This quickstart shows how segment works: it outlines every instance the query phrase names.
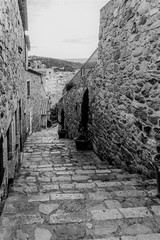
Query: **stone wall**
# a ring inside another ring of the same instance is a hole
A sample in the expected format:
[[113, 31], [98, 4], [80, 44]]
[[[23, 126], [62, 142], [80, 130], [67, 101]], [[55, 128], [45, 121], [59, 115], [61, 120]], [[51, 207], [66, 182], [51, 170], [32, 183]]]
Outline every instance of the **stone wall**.
[[[101, 10], [98, 55], [98, 63], [94, 71], [86, 79], [85, 85], [80, 83], [63, 97], [64, 109], [66, 108], [66, 123], [69, 129], [74, 128], [70, 131], [76, 134], [76, 128], [80, 119], [75, 110], [80, 108], [83, 94], [87, 86], [89, 90], [89, 102], [90, 106], [89, 113], [89, 130], [92, 137], [92, 143], [94, 151], [101, 157], [103, 161], [108, 161], [113, 164], [126, 168], [132, 172], [136, 172], [143, 173], [150, 176], [154, 174], [153, 167], [153, 157], [156, 152], [160, 139], [160, 84], [159, 86], [160, 75], [160, 4], [159, 0], [112, 0]], [[78, 108], [76, 108], [76, 100], [78, 103]]]
[[[0, 198], [3, 199], [6, 195], [7, 186], [8, 182], [8, 178], [14, 178], [14, 170], [19, 160], [19, 153], [25, 140], [25, 120], [24, 111], [26, 103], [26, 84], [25, 75], [26, 57], [27, 55], [26, 50], [26, 46], [24, 36], [24, 31], [19, 9], [18, 1], [14, 0], [1, 0], [0, 7], [0, 135], [3, 139], [3, 159], [0, 159], [3, 163], [4, 167], [4, 176], [2, 184], [0, 187]], [[11, 158], [8, 162], [8, 157], [10, 153], [8, 153], [7, 144], [7, 132], [10, 126], [11, 127], [12, 137], [10, 137], [10, 143], [12, 143], [12, 149]], [[15, 112], [17, 115], [17, 120], [15, 123]], [[17, 125], [17, 133], [15, 129]]]

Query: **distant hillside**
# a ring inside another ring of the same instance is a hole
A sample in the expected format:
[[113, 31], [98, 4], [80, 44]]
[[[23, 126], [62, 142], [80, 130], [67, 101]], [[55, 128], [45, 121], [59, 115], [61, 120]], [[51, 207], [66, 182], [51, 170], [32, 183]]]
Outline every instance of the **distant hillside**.
[[82, 65], [82, 63], [80, 63], [69, 61], [58, 59], [51, 58], [45, 57], [33, 56], [29, 56], [29, 60], [31, 63], [35, 61], [39, 61], [42, 63], [40, 64], [45, 64], [47, 68], [56, 67], [60, 68], [64, 68], [64, 71], [73, 71], [77, 69], [80, 69]]
[[89, 59], [85, 58], [76, 58], [74, 59], [66, 59], [64, 60], [78, 63], [83, 63], [83, 64]]

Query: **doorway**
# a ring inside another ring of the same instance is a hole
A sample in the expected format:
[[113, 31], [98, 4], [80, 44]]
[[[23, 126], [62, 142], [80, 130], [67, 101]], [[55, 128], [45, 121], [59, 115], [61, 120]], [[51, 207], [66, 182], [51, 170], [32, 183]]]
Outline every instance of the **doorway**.
[[64, 110], [62, 108], [61, 113], [61, 126], [63, 130], [64, 128], [64, 121], [65, 119], [64, 114]]
[[3, 139], [1, 136], [0, 141], [0, 188], [3, 180], [4, 171], [3, 160]]

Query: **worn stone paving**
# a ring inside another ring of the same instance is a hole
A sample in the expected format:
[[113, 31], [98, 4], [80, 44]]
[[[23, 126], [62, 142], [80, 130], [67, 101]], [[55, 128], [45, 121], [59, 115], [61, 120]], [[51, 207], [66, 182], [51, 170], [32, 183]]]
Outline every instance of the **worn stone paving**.
[[76, 240], [80, 239], [89, 240], [93, 239], [100, 240], [160, 240], [160, 200], [156, 196], [156, 179], [145, 180], [136, 174], [130, 174], [121, 169], [117, 169], [100, 161], [96, 154], [91, 151], [76, 151], [74, 141], [65, 139], [59, 140], [57, 136], [56, 128], [32, 134], [25, 143], [25, 150], [23, 163], [18, 177], [15, 181], [8, 198], [0, 221], [0, 240]]

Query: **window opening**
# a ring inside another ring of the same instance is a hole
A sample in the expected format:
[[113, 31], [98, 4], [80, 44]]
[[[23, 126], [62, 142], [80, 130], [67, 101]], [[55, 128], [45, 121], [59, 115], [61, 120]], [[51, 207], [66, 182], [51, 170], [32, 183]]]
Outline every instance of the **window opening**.
[[30, 97], [30, 81], [27, 81], [27, 97]]

